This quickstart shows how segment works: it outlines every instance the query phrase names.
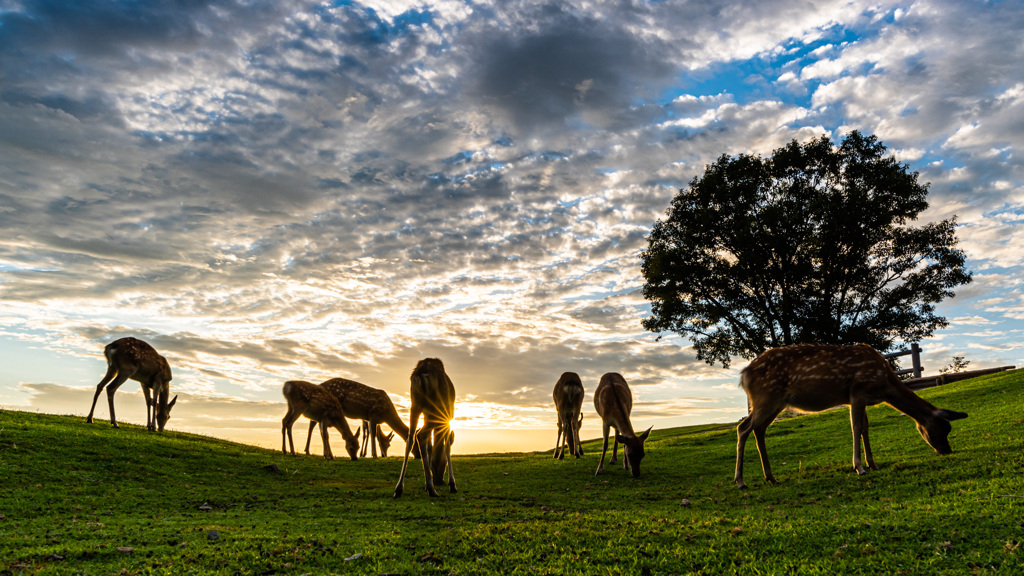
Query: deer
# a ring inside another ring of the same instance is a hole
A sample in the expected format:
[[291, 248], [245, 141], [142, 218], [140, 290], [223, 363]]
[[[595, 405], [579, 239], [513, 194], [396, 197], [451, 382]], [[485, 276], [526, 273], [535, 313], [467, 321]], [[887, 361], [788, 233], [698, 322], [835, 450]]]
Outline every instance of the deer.
[[[402, 468], [394, 494], [395, 499], [401, 497], [411, 449], [415, 443], [421, 455], [425, 478], [425, 489], [431, 497], [438, 497], [435, 485], [443, 480], [444, 470], [448, 470], [448, 486], [451, 493], [458, 493], [451, 463], [451, 448], [455, 436], [449, 424], [454, 416], [455, 387], [445, 372], [442, 360], [435, 358], [426, 358], [419, 361], [411, 376], [411, 403], [409, 433], [410, 440], [406, 442]], [[424, 421], [422, 428], [417, 431], [417, 423], [422, 413]]]
[[[380, 443], [382, 456], [386, 456], [386, 451], [396, 432], [406, 442], [409, 435], [409, 429], [402, 421], [392, 401], [386, 392], [349, 379], [341, 378], [332, 378], [319, 385], [333, 395], [343, 406], [346, 417], [361, 420], [369, 424], [362, 428], [364, 432], [364, 443], [369, 439], [372, 458], [377, 458], [376, 445]], [[312, 432], [317, 422], [311, 419], [306, 445], [306, 454], [308, 454]], [[383, 436], [379, 429], [379, 424], [386, 424], [394, 431], [388, 436]], [[368, 430], [375, 430], [375, 434], [371, 436]], [[365, 456], [365, 448], [363, 448], [361, 456]], [[374, 436], [378, 442], [374, 443]]]
[[598, 416], [602, 419], [603, 437], [602, 455], [595, 475], [601, 474], [608, 445], [610, 428], [614, 428], [616, 432], [614, 440], [611, 464], [616, 462], [618, 444], [622, 444], [624, 449], [623, 468], [631, 471], [632, 476], [636, 478], [640, 476], [640, 464], [645, 454], [644, 443], [648, 438], [653, 427], [649, 428], [639, 436], [635, 434], [630, 418], [632, 403], [632, 397], [628, 384], [619, 373], [606, 373], [601, 378], [594, 396], [594, 405]]
[[[921, 436], [940, 455], [950, 454], [952, 450], [948, 441], [952, 421], [967, 418], [967, 413], [940, 409], [918, 396], [897, 377], [889, 363], [881, 354], [868, 345], [799, 344], [766, 350], [754, 359], [741, 373], [740, 384], [749, 399], [750, 414], [737, 425], [737, 454], [734, 481], [741, 490], [747, 488], [742, 472], [745, 443], [750, 433], [754, 433], [765, 479], [772, 484], [777, 484], [769, 463], [764, 440], [766, 429], [787, 406], [806, 412], [815, 412], [842, 405], [849, 405], [853, 442], [853, 466], [858, 475], [867, 474], [867, 468], [877, 470], [870, 448], [866, 407], [885, 403], [913, 419]], [[860, 454], [862, 440], [867, 464], [866, 469]]]
[[567, 443], [570, 453], [578, 459], [583, 455], [580, 446], [579, 431], [582, 421], [582, 405], [584, 398], [584, 389], [578, 374], [571, 372], [564, 372], [556, 383], [553, 392], [553, 398], [556, 406], [558, 432], [556, 439], [556, 446], [553, 457], [560, 460], [564, 459]]
[[[373, 432], [373, 437], [380, 448], [381, 452], [381, 457], [386, 458], [389, 447], [395, 435], [394, 430], [387, 435], [384, 435], [380, 424], [375, 424]], [[370, 427], [371, 423], [367, 420], [362, 420], [363, 437], [360, 454], [360, 457], [366, 457], [368, 450], [368, 446], [371, 435]], [[377, 457], [372, 445], [369, 447], [373, 453], [373, 458]]]
[[168, 403], [169, 385], [172, 378], [171, 370], [167, 360], [146, 342], [132, 337], [124, 337], [105, 346], [104, 353], [108, 366], [106, 373], [97, 386], [93, 401], [86, 422], [92, 424], [94, 412], [99, 395], [106, 388], [111, 423], [114, 428], [119, 428], [116, 420], [113, 397], [120, 386], [130, 378], [141, 383], [147, 409], [147, 430], [163, 432], [177, 399], [177, 395]]
[[358, 460], [359, 442], [359, 430], [353, 435], [346, 420], [343, 407], [336, 397], [323, 387], [304, 381], [286, 381], [283, 387], [282, 392], [287, 402], [287, 412], [282, 421], [282, 451], [287, 455], [286, 440], [291, 449], [291, 454], [295, 455], [292, 428], [296, 420], [303, 415], [320, 424], [324, 458], [329, 460], [334, 458], [329, 444], [328, 429], [332, 426], [338, 429], [346, 442], [346, 450], [353, 461]]

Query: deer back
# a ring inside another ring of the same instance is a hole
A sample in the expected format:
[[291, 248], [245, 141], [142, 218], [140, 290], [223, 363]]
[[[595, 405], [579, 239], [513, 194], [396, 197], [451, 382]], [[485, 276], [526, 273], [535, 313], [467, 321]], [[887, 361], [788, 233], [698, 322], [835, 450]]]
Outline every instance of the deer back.
[[347, 417], [354, 419], [364, 420], [387, 424], [392, 430], [397, 431], [404, 441], [408, 435], [408, 426], [403, 422], [387, 392], [355, 381], [343, 378], [334, 378], [321, 383], [321, 386], [331, 392], [341, 402]]
[[427, 358], [419, 361], [411, 376], [411, 400], [414, 407], [419, 407], [423, 414], [425, 424], [447, 424], [454, 416], [455, 390], [452, 382], [445, 372], [442, 360], [434, 358]]
[[632, 405], [632, 395], [625, 380], [619, 373], [608, 373], [603, 375], [595, 392], [594, 399], [595, 410], [602, 420], [610, 424], [619, 434], [629, 437], [636, 436], [630, 421], [630, 416]]
[[569, 420], [573, 420], [580, 412], [584, 398], [585, 393], [583, 385], [577, 373], [569, 372], [564, 372], [554, 386], [553, 397], [556, 406], [556, 410], [558, 414], [565, 417]]
[[323, 382], [321, 386], [333, 394], [342, 403], [347, 417], [354, 419], [367, 420], [377, 420], [376, 415], [386, 412], [386, 405], [390, 400], [385, 392], [355, 381], [342, 378], [334, 378]]
[[906, 387], [895, 375], [890, 365], [876, 350], [865, 344], [850, 346], [818, 344], [797, 344], [768, 350], [757, 357], [741, 372], [741, 384], [750, 398], [752, 405], [763, 403], [781, 403], [806, 411], [819, 411], [836, 406], [850, 403], [852, 398], [869, 405], [887, 401]]
[[344, 424], [344, 411], [341, 404], [335, 396], [322, 387], [303, 381], [287, 381], [282, 390], [290, 409], [299, 411], [310, 419], [330, 425], [337, 425]]

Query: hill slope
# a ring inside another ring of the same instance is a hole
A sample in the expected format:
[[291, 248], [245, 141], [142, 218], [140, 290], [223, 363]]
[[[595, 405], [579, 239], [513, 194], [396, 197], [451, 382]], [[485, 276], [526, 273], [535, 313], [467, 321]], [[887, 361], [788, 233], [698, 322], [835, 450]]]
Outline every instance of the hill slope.
[[768, 445], [779, 486], [764, 485], [753, 441], [748, 446], [746, 476], [752, 490], [740, 491], [731, 483], [736, 444], [734, 427], [716, 425], [653, 431], [638, 481], [616, 465], [594, 477], [600, 445], [589, 441], [583, 460], [552, 461], [550, 453], [460, 456], [453, 460], [460, 492], [430, 500], [423, 491], [420, 462], [413, 462], [403, 499], [391, 498], [401, 463], [398, 458], [352, 461], [291, 455], [175, 432], [158, 435], [135, 426], [87, 425], [79, 418], [0, 411], [0, 574], [177, 574], [190, 573], [257, 574], [365, 574], [584, 573], [617, 574], [1020, 573], [1024, 568], [1024, 370], [960, 382], [921, 393], [938, 406], [969, 412], [969, 419], [953, 423], [953, 455], [939, 458], [917, 435], [912, 422], [887, 406], [869, 409], [872, 444], [881, 470], [860, 478], [851, 469], [848, 411], [838, 410], [776, 422], [768, 431]]

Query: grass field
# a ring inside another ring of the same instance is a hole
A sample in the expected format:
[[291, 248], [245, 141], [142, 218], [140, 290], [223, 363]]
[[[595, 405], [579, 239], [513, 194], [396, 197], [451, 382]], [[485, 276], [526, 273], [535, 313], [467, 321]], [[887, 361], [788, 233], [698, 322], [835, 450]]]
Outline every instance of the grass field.
[[748, 444], [746, 478], [751, 490], [740, 491], [733, 486], [735, 427], [719, 425], [653, 430], [639, 480], [614, 465], [595, 478], [600, 443], [586, 442], [583, 460], [553, 461], [550, 452], [459, 456], [453, 461], [460, 492], [431, 499], [422, 491], [422, 469], [413, 461], [402, 499], [391, 498], [402, 460], [396, 458], [353, 461], [293, 456], [210, 438], [170, 432], [159, 435], [136, 426], [88, 425], [81, 418], [0, 411], [0, 574], [679, 574], [1023, 574], [1024, 560], [1024, 370], [955, 383], [921, 393], [937, 406], [969, 412], [970, 418], [953, 423], [952, 456], [938, 457], [917, 434], [912, 421], [886, 406], [869, 409], [872, 443], [880, 469], [862, 477], [852, 471], [848, 412], [844, 409], [779, 421], [768, 430], [768, 445], [779, 486], [764, 484], [753, 441]]

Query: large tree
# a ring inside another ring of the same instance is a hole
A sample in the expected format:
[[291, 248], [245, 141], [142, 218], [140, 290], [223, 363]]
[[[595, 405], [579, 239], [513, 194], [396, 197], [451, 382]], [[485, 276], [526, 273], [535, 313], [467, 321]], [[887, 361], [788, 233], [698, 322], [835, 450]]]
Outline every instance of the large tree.
[[699, 359], [728, 366], [731, 357], [752, 358], [767, 348], [797, 343], [867, 343], [885, 352], [899, 342], [917, 342], [949, 323], [935, 312], [935, 304], [954, 295], [952, 288], [971, 282], [963, 251], [956, 249], [955, 218], [921, 225], [912, 225], [927, 205], [927, 188], [907, 166], [884, 154], [887, 148], [874, 137], [852, 132], [837, 146], [826, 135], [803, 144], [794, 141], [765, 158], [756, 155], [722, 156], [675, 196], [664, 220], [656, 222], [641, 255], [645, 285], [642, 293], [652, 304], [652, 316], [643, 321], [644, 328], [658, 333], [673, 331], [693, 341]]

